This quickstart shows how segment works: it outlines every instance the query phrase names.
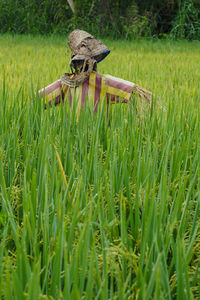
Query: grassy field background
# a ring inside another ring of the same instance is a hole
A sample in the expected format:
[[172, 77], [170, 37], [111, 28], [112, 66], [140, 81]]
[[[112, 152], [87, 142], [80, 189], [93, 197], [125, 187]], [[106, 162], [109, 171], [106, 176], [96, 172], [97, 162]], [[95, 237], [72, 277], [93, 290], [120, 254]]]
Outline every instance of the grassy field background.
[[2, 35], [0, 39], [0, 203], [0, 294], [3, 299], [169, 299], [199, 299], [200, 295], [200, 169], [199, 164], [200, 154], [200, 124], [199, 120], [200, 100], [200, 42], [146, 41], [142, 40], [129, 42], [105, 40], [106, 45], [111, 49], [111, 53], [98, 67], [98, 72], [109, 74], [135, 82], [152, 91], [160, 103], [166, 107], [167, 113], [154, 109], [142, 116], [136, 113], [135, 104], [128, 110], [122, 105], [113, 106], [112, 118], [108, 124], [105, 113], [100, 111], [95, 116], [87, 106], [77, 121], [74, 109], [70, 110], [68, 104], [52, 109], [44, 110], [41, 101], [34, 97], [34, 92], [61, 77], [64, 72], [69, 71], [70, 52], [66, 53], [66, 38], [58, 37], [37, 37]]

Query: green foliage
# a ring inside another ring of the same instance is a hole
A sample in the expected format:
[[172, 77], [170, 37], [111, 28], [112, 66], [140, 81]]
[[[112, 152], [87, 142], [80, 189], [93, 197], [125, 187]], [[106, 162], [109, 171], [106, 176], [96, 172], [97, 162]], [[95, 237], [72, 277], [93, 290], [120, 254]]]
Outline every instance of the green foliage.
[[[67, 21], [71, 15], [69, 7], [65, 0], [57, 1], [53, 1], [45, 0], [41, 1], [35, 0], [15, 0], [2, 0], [0, 3], [0, 27], [2, 33], [6, 32], [23, 33], [36, 34], [52, 33], [60, 23], [65, 23], [66, 27]], [[63, 28], [64, 33], [66, 29]]]
[[67, 34], [76, 28], [85, 29], [96, 36], [118, 38], [130, 38], [156, 36], [162, 37], [171, 32], [171, 36], [176, 37], [184, 37], [188, 39], [199, 39], [199, 16], [198, 12], [200, 8], [199, 0], [187, 0], [183, 1], [177, 0], [169, 0], [165, 1], [155, 0], [152, 1], [148, 0], [143, 1], [135, 0], [119, 0], [115, 1], [109, 0], [105, 1], [101, 0], [95, 0], [91, 1], [85, 0], [75, 0], [75, 15], [72, 11], [67, 0], [30, 0], [0, 0], [0, 32], [3, 33], [7, 32], [37, 34], [45, 34], [52, 33]]
[[150, 37], [151, 35], [151, 30], [150, 25], [151, 27], [150, 21], [148, 18], [148, 13], [145, 14], [147, 15], [140, 15], [139, 12], [138, 6], [135, 4], [134, 4], [129, 7], [128, 12], [126, 17], [121, 16], [120, 20], [123, 25], [122, 24], [124, 35], [124, 36], [126, 39], [131, 38], [136, 38], [140, 36], [146, 37]]
[[[55, 36], [49, 38], [39, 37], [2, 35], [0, 39], [1, 48], [0, 63], [4, 71], [0, 73], [0, 240], [0, 299], [38, 299], [42, 300], [65, 299], [198, 299], [200, 295], [200, 197], [199, 138], [200, 134], [199, 113], [199, 90], [200, 74], [197, 66], [200, 59], [200, 46], [198, 42], [144, 41], [105, 41], [113, 52], [99, 66], [100, 72], [112, 74], [137, 83], [154, 92], [155, 100], [166, 106], [166, 112], [154, 107], [143, 115], [136, 111], [136, 98], [131, 105], [113, 105], [107, 119], [104, 107], [95, 115], [87, 104], [79, 119], [76, 118], [76, 105], [71, 109], [68, 103], [55, 108], [44, 109], [44, 103], [35, 96], [35, 91], [57, 79], [64, 73], [69, 57], [65, 58], [65, 40]], [[67, 187], [57, 158], [56, 150], [59, 156], [68, 182]]]
[[174, 21], [173, 20], [173, 25], [170, 35], [174, 38], [185, 38], [189, 40], [200, 39], [200, 27], [199, 12], [194, 6], [193, 1], [189, 0], [183, 2], [177, 15]]

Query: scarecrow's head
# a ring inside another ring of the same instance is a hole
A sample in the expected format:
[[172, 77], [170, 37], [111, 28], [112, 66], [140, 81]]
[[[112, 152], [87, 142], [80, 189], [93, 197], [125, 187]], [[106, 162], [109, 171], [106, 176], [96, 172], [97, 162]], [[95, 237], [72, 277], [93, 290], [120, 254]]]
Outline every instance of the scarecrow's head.
[[72, 52], [70, 65], [72, 69], [72, 71], [74, 67], [76, 73], [77, 72], [84, 72], [88, 70], [89, 69], [95, 70], [96, 72], [97, 67], [97, 63], [98, 63], [104, 59], [110, 52], [110, 51], [102, 42], [97, 40], [91, 35], [85, 31], [81, 30], [75, 30], [69, 35], [68, 44]]

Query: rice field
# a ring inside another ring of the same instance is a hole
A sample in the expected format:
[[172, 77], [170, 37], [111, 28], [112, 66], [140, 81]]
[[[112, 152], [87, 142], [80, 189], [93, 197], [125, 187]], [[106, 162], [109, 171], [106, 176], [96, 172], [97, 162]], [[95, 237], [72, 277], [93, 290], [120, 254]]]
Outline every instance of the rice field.
[[104, 40], [105, 44], [111, 49], [111, 53], [98, 67], [99, 73], [109, 74], [135, 82], [154, 93], [155, 99], [165, 106], [166, 112], [154, 107], [143, 114], [137, 113], [135, 102], [127, 109], [126, 105], [114, 105], [107, 119], [104, 108], [94, 115], [89, 106], [76, 118], [75, 109], [70, 109], [68, 104], [45, 110], [42, 101], [34, 95], [36, 91], [61, 77], [64, 72], [69, 71], [70, 53], [66, 51], [67, 38], [54, 36], [48, 38], [40, 37], [1, 35], [0, 40], [0, 292], [1, 299], [9, 300], [36, 299], [97, 299], [200, 299], [200, 120], [200, 42], [143, 41], [120, 41]]

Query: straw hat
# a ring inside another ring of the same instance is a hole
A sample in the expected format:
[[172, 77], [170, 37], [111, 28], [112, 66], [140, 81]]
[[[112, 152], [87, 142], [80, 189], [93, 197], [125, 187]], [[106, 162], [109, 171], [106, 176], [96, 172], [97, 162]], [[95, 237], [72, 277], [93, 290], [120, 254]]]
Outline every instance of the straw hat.
[[79, 62], [82, 63], [90, 58], [93, 58], [97, 63], [103, 60], [110, 52], [110, 51], [101, 41], [97, 40], [90, 34], [85, 31], [77, 29], [73, 31], [72, 31], [70, 35], [69, 34], [68, 44], [72, 52], [70, 65], [76, 69], [76, 65], [77, 66]]

